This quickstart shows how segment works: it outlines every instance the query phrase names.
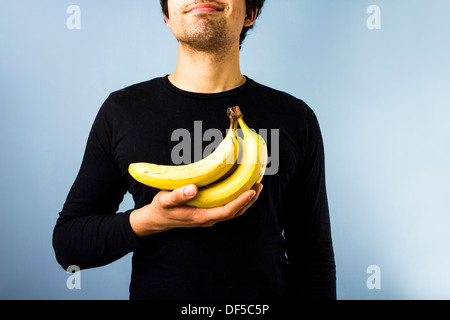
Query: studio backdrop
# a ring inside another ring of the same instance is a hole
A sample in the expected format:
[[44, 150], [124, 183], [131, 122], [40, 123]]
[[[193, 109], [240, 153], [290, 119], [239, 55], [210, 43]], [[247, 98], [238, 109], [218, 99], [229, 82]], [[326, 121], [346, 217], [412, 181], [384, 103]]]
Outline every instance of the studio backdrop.
[[[327, 187], [337, 270], [337, 299], [450, 299], [450, 231], [450, 0], [267, 0], [260, 17], [244, 43], [241, 52], [241, 72], [258, 82], [289, 93], [305, 101], [317, 114], [324, 139]], [[56, 261], [52, 246], [53, 227], [80, 166], [88, 134], [95, 116], [109, 93], [133, 84], [171, 73], [176, 65], [177, 41], [164, 23], [159, 1], [149, 0], [110, 1], [18, 0], [12, 1], [0, 0], [0, 224], [0, 299], [127, 299], [131, 268], [131, 254], [104, 267], [80, 271], [79, 279], [73, 279], [71, 270], [63, 270]], [[128, 194], [119, 210], [128, 210], [134, 206]]]

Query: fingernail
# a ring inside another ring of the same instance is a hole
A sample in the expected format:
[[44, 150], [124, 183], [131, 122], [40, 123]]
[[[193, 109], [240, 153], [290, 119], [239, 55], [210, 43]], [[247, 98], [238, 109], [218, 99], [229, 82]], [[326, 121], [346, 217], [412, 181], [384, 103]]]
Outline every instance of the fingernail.
[[196, 189], [194, 185], [189, 185], [184, 188], [184, 193], [187, 197], [191, 197], [195, 195], [196, 193]]

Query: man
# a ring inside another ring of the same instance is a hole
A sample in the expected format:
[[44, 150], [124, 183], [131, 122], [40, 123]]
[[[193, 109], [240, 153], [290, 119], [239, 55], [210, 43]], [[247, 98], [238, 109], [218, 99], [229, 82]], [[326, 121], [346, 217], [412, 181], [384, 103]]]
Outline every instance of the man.
[[[297, 298], [336, 299], [335, 268], [325, 184], [323, 144], [318, 123], [313, 111], [302, 101], [287, 94], [266, 87], [241, 74], [239, 63], [240, 47], [247, 31], [252, 27], [262, 8], [264, 0], [221, 0], [209, 1], [187, 0], [161, 0], [165, 21], [179, 42], [177, 67], [172, 74], [134, 85], [111, 94], [100, 109], [90, 133], [80, 171], [70, 191], [54, 230], [54, 247], [58, 261], [64, 268], [72, 264], [85, 268], [103, 266], [133, 251], [130, 299], [274, 299]], [[268, 175], [257, 185], [223, 207], [204, 209], [189, 207], [183, 203], [196, 196], [197, 186], [189, 185], [170, 192], [153, 189], [137, 182], [128, 173], [128, 164], [136, 162], [171, 164], [172, 133], [181, 127], [194, 133], [194, 123], [201, 120], [202, 128], [228, 128], [226, 108], [239, 105], [248, 124], [256, 129], [279, 130], [279, 142], [267, 139], [269, 152], [273, 143], [278, 143], [279, 153], [270, 156], [278, 157], [279, 167], [276, 174]], [[133, 195], [135, 208], [123, 213], [116, 213], [126, 191]]]

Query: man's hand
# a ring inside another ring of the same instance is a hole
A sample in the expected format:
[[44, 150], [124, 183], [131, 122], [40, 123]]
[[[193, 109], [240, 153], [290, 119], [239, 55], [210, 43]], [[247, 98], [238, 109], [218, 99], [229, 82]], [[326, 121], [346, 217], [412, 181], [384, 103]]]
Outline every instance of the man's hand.
[[198, 191], [196, 185], [188, 185], [172, 191], [160, 191], [154, 198], [150, 204], [134, 211], [130, 214], [130, 223], [133, 230], [137, 236], [143, 237], [172, 229], [179, 228], [209, 227], [219, 222], [229, 220], [241, 216], [257, 199], [262, 189], [262, 184], [259, 183], [254, 185], [252, 189], [245, 192], [236, 199], [221, 207], [209, 208], [198, 208], [185, 205], [185, 202], [195, 197]]

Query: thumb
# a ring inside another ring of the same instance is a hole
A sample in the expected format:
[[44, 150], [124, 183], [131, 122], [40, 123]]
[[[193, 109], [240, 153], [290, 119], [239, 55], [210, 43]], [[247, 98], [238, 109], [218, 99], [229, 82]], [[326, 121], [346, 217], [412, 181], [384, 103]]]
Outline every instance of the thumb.
[[197, 185], [191, 184], [183, 187], [181, 187], [170, 192], [167, 192], [162, 195], [160, 199], [160, 203], [165, 207], [173, 207], [182, 205], [189, 200], [193, 198], [197, 194], [198, 190], [196, 186]]

